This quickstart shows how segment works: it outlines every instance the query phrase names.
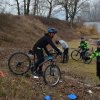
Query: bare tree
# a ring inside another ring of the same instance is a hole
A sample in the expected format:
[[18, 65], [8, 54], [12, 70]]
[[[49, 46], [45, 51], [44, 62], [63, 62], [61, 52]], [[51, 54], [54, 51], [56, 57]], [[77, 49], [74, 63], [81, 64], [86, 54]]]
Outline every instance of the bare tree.
[[19, 0], [15, 0], [17, 4], [17, 7], [18, 15], [20, 15], [20, 9], [19, 4]]
[[26, 13], [28, 16], [30, 9], [29, 11], [30, 7], [30, 1], [32, 0], [27, 0], [27, 13]]
[[51, 17], [53, 9], [57, 6], [56, 1], [57, 0], [35, 0], [33, 4], [33, 15], [38, 15], [47, 16], [49, 19]]
[[76, 14], [78, 4], [79, 0], [72, 0], [71, 11], [69, 13], [72, 24], [74, 19], [74, 18]]
[[38, 11], [39, 0], [35, 0], [34, 2], [34, 6], [33, 9], [34, 7], [33, 11], [33, 15], [37, 15], [35, 14], [39, 12]]
[[[30, 1], [32, 0], [23, 0], [22, 2], [20, 1], [19, 3], [19, 0], [15, 0], [17, 4], [17, 7], [18, 15], [22, 14], [21, 13], [21, 11], [23, 11], [23, 14], [28, 15], [30, 10]], [[22, 9], [23, 9], [24, 10], [22, 10]]]
[[50, 18], [53, 7], [53, 0], [47, 0], [49, 4], [49, 12], [47, 18]]
[[66, 17], [66, 21], [68, 21], [70, 17], [70, 21], [73, 23], [74, 18], [76, 14], [78, 4], [79, 0], [64, 0], [66, 1], [62, 3], [65, 3], [63, 5], [65, 9]]
[[27, 13], [26, 4], [26, 0], [24, 0], [24, 12], [25, 16]]
[[47, 0], [48, 6], [45, 8], [48, 8], [49, 11], [48, 12], [47, 18], [50, 18], [53, 10], [57, 5], [57, 4], [56, 0]]

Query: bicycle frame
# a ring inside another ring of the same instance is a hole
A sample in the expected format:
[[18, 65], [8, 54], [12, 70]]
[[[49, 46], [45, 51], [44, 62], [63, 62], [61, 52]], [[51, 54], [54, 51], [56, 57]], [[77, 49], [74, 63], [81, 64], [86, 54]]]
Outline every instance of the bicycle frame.
[[[42, 58], [40, 60], [44, 58], [44, 61], [41, 63], [40, 63], [38, 67], [39, 67], [45, 63], [49, 61], [50, 62], [52, 63], [50, 64], [54, 64], [55, 60], [53, 59], [56, 59], [58, 55], [57, 54], [56, 52], [55, 55], [56, 56], [45, 56]], [[37, 63], [34, 61], [36, 60], [35, 53], [31, 54], [34, 56], [33, 64]], [[33, 67], [34, 67], [34, 66], [33, 65]]]
[[[49, 61], [50, 62], [53, 64], [55, 62], [53, 57], [51, 56], [46, 56], [43, 58], [49, 58], [47, 59], [46, 59], [41, 63], [40, 63], [38, 67], [39, 67], [45, 63]], [[40, 61], [42, 59], [41, 57]], [[47, 57], [52, 57], [50, 58]]]

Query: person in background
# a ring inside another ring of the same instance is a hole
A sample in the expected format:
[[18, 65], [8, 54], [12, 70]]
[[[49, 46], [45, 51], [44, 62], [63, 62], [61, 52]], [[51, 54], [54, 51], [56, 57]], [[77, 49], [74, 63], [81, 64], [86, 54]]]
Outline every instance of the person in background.
[[63, 40], [57, 40], [54, 42], [58, 45], [59, 43], [62, 47], [63, 51], [63, 56], [62, 63], [68, 62], [68, 55], [69, 47], [67, 43], [68, 42], [66, 42]]
[[[91, 55], [91, 56], [86, 58], [86, 60], [93, 59], [95, 56], [96, 58], [96, 74], [100, 81], [100, 39], [99, 39], [96, 44], [97, 44], [97, 48]], [[100, 84], [98, 85], [99, 87], [100, 85]]]
[[83, 37], [81, 37], [80, 46], [79, 47], [83, 50], [87, 49], [88, 47], [88, 45], [85, 38]]
[[[45, 51], [48, 56], [51, 55], [48, 50], [47, 47], [47, 45], [49, 45], [56, 51], [58, 55], [62, 55], [62, 53], [55, 45], [52, 40], [52, 39], [55, 35], [57, 32], [58, 31], [54, 28], [48, 28], [48, 32], [46, 33], [45, 34], [45, 35], [38, 40], [33, 47], [33, 50], [35, 54], [37, 57], [37, 62], [35, 64], [34, 68], [31, 68], [31, 70], [34, 76], [34, 78], [38, 78], [39, 75], [43, 75], [42, 67], [43, 65], [39, 66], [39, 63], [40, 65], [44, 60], [44, 55], [43, 51]], [[38, 65], [39, 67], [38, 69]]]
[[81, 49], [81, 55], [80, 55], [82, 58], [82, 60], [87, 50], [89, 50], [87, 41], [86, 40], [84, 37], [81, 37], [81, 40], [79, 48]]

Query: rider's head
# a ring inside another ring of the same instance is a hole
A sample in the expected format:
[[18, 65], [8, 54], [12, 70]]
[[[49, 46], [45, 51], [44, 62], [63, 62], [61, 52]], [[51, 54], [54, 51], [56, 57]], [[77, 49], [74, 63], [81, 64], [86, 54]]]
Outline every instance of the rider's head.
[[55, 37], [54, 36], [57, 32], [58, 31], [54, 28], [48, 28], [48, 33], [51, 38]]
[[83, 37], [81, 37], [81, 41], [85, 41], [85, 38]]

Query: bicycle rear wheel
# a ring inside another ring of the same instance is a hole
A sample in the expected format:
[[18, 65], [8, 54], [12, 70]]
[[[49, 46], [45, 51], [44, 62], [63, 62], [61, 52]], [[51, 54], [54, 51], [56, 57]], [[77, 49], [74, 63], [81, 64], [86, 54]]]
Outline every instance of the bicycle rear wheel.
[[61, 77], [61, 73], [59, 67], [56, 65], [51, 65], [53, 64], [49, 65], [48, 65], [44, 72], [44, 79], [45, 83], [49, 85], [50, 86], [54, 86], [58, 84]]
[[13, 54], [12, 54], [8, 60], [8, 64], [9, 70], [13, 73], [17, 75], [22, 75], [26, 73], [26, 71], [27, 73], [30, 68], [31, 62], [31, 61], [28, 55], [24, 53], [20, 52], [18, 52]]
[[73, 52], [72, 50], [71, 57], [72, 59], [78, 61], [81, 57], [80, 52], [78, 50], [74, 50]]

